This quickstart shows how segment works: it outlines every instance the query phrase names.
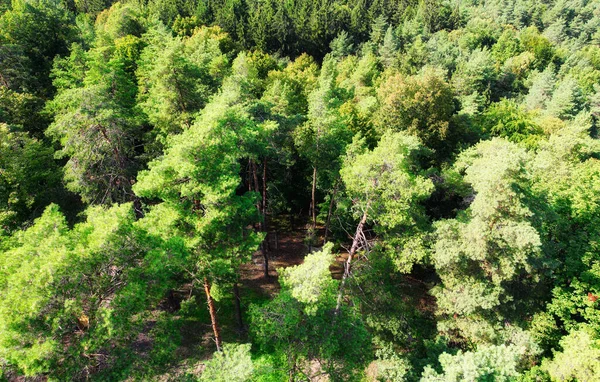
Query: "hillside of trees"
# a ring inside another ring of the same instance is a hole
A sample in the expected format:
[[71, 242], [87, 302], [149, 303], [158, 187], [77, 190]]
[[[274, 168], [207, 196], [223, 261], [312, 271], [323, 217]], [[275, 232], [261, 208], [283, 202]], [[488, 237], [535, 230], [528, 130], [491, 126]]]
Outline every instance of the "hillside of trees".
[[135, 0], [0, 0], [0, 381], [410, 381], [433, 382], [486, 381], [600, 382], [600, 0]]

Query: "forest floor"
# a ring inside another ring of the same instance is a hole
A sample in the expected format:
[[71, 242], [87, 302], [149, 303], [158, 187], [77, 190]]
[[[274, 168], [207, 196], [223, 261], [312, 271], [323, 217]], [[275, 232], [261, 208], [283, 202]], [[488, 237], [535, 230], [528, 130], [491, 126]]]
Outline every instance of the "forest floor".
[[[284, 216], [270, 221], [268, 238], [269, 248], [269, 278], [264, 278], [264, 265], [262, 253], [258, 251], [254, 253], [251, 263], [242, 265], [239, 292], [246, 327], [248, 322], [248, 309], [251, 304], [258, 304], [268, 301], [276, 295], [280, 288], [278, 280], [278, 270], [284, 268], [301, 264], [311, 249], [304, 243], [307, 232], [307, 225], [297, 217]], [[195, 291], [196, 299], [199, 303], [198, 315], [197, 319], [185, 319], [181, 327], [182, 342], [176, 351], [176, 357], [180, 362], [171, 366], [166, 372], [155, 378], [160, 381], [171, 381], [188, 380], [190, 374], [198, 376], [203, 368], [203, 361], [211, 358], [215, 348], [212, 331], [208, 314], [203, 302], [204, 295]], [[233, 295], [227, 291], [218, 291], [224, 295], [216, 303], [223, 342], [228, 343], [235, 342], [239, 343], [249, 342], [248, 333], [244, 331], [240, 332], [234, 318]], [[331, 267], [332, 277], [340, 279], [343, 271], [343, 264], [348, 254], [343, 252], [336, 257], [336, 261]], [[317, 234], [321, 244], [325, 230], [322, 226], [317, 226]], [[190, 294], [188, 289], [184, 288], [176, 294], [181, 298]], [[313, 247], [312, 251], [318, 251], [322, 247]]]
[[[284, 268], [301, 264], [309, 251], [318, 251], [322, 247], [310, 247], [304, 242], [307, 234], [307, 225], [300, 225], [291, 227], [289, 218], [285, 217], [272, 222], [268, 235], [269, 253], [269, 278], [264, 278], [264, 259], [260, 251], [254, 254], [252, 262], [241, 266], [241, 281], [244, 288], [271, 298], [278, 292], [280, 287], [278, 280], [278, 270]], [[343, 272], [344, 262], [349, 254], [343, 250], [336, 255], [336, 260], [330, 267], [333, 278], [340, 279]], [[317, 241], [322, 244], [324, 235], [324, 226], [317, 226]]]
[[[262, 253], [258, 251], [254, 254], [251, 262], [242, 266], [239, 290], [245, 328], [249, 320], [248, 311], [251, 304], [262, 304], [273, 298], [279, 290], [278, 270], [284, 268], [301, 264], [309, 251], [319, 251], [321, 247], [309, 248], [305, 241], [307, 233], [307, 223], [285, 216], [269, 222], [269, 278], [264, 277], [264, 266]], [[211, 358], [215, 348], [210, 320], [204, 301], [204, 294], [194, 290], [197, 306], [193, 316], [181, 317], [181, 342], [176, 351], [176, 362], [151, 379], [161, 381], [183, 381], [194, 380], [203, 370], [205, 361]], [[233, 294], [228, 290], [217, 290], [215, 294], [216, 303], [223, 343], [249, 343], [250, 339], [247, 331], [240, 331], [235, 318]], [[414, 306], [424, 313], [431, 313], [435, 303], [430, 295], [421, 275], [405, 275], [400, 282], [398, 293], [413, 301]], [[336, 261], [331, 265], [330, 270], [334, 278], [341, 279], [348, 252], [342, 247], [336, 250]], [[317, 226], [318, 241], [322, 246], [324, 231], [323, 226]], [[190, 295], [189, 287], [177, 292], [180, 300]]]

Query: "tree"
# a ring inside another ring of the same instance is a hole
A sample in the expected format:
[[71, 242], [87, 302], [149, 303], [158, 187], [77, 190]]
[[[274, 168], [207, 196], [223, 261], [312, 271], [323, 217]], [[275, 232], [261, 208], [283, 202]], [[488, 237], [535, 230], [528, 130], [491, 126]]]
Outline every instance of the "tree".
[[454, 219], [442, 220], [435, 223], [436, 238], [431, 259], [443, 284], [434, 289], [440, 317], [439, 330], [455, 338], [460, 337], [474, 343], [489, 343], [495, 340], [501, 323], [505, 320], [518, 325], [525, 312], [513, 305], [527, 303], [526, 290], [534, 287], [544, 266], [540, 235], [530, 221], [532, 213], [526, 204], [526, 192], [525, 164], [528, 158], [524, 150], [501, 139], [495, 138], [481, 143], [461, 154], [455, 165], [458, 172], [464, 173], [465, 181], [473, 187], [472, 201], [468, 209], [462, 212]]
[[[180, 238], [193, 254], [182, 271], [189, 275], [193, 286], [202, 285], [207, 299], [217, 350], [221, 350], [221, 337], [213, 299], [211, 295], [211, 284], [227, 279], [236, 273], [240, 264], [248, 261], [262, 240], [262, 235], [249, 228], [259, 219], [259, 212], [254, 208], [258, 194], [241, 190], [240, 161], [248, 156], [257, 127], [250, 120], [241, 105], [244, 100], [243, 84], [233, 76], [224, 83], [224, 91], [205, 108], [196, 122], [189, 128], [171, 139], [164, 155], [151, 162], [149, 170], [140, 172], [134, 190], [138, 196], [159, 199], [160, 203], [152, 207], [146, 218], [158, 224], [157, 232], [165, 238]], [[243, 65], [245, 57], [240, 56], [233, 65]], [[158, 218], [166, 214], [172, 218], [167, 220]]]
[[318, 86], [309, 96], [308, 121], [295, 132], [295, 141], [299, 151], [311, 164], [313, 170], [312, 175], [312, 184], [310, 213], [313, 231], [316, 226], [316, 195], [318, 174], [320, 171], [327, 185], [331, 185], [335, 179], [332, 180], [340, 166], [339, 158], [352, 136], [340, 116], [338, 108], [341, 104], [344, 95], [335, 83], [336, 70], [334, 61], [330, 59], [324, 63], [318, 82]]
[[598, 231], [595, 227], [599, 224], [600, 206], [594, 196], [600, 188], [600, 163], [596, 158], [600, 148], [598, 141], [590, 136], [591, 124], [589, 117], [583, 116], [549, 136], [547, 140], [541, 141], [535, 158], [531, 163], [532, 183], [534, 194], [544, 198], [547, 207], [554, 213], [544, 220], [545, 237], [552, 238], [546, 247], [553, 249], [552, 254], [557, 263], [553, 279], [553, 289], [545, 310], [555, 329], [548, 331], [538, 330], [539, 341], [548, 344], [548, 351], [558, 345], [554, 334], [576, 331], [582, 323], [595, 323], [600, 319], [599, 311], [593, 308], [596, 303], [596, 296], [600, 295], [597, 283], [599, 259], [597, 255]]
[[479, 112], [487, 105], [496, 77], [495, 62], [489, 50], [486, 48], [472, 51], [465, 59], [458, 62], [456, 70], [452, 76], [452, 83], [457, 94], [465, 104], [464, 98], [469, 96], [476, 95], [478, 100], [475, 106]]
[[379, 53], [381, 60], [385, 68], [394, 66], [397, 59], [398, 51], [398, 42], [393, 29], [390, 25], [386, 32], [382, 43], [379, 48]]
[[[0, 40], [3, 56], [8, 50], [12, 50], [21, 57], [12, 62], [19, 65], [15, 67], [8, 61], [10, 70], [17, 70], [26, 69], [22, 72], [24, 88], [41, 96], [50, 96], [52, 92], [52, 85], [48, 75], [52, 66], [52, 61], [55, 56], [66, 54], [70, 44], [75, 38], [75, 30], [72, 16], [64, 6], [59, 2], [47, 0], [33, 1], [14, 1], [11, 9], [0, 16]], [[3, 75], [7, 73], [3, 67]], [[36, 75], [26, 75], [30, 73]]]
[[551, 98], [547, 104], [547, 110], [550, 115], [560, 118], [565, 119], [574, 117], [583, 107], [583, 101], [581, 91], [577, 83], [573, 78], [568, 77], [559, 82]]
[[221, 84], [228, 61], [221, 47], [226, 47], [228, 38], [218, 27], [197, 29], [191, 37], [182, 39], [171, 37], [166, 30], [158, 27], [147, 36], [152, 43], [145, 48], [140, 58], [140, 67], [137, 72], [137, 78], [140, 88], [138, 99], [141, 107], [155, 127], [158, 138], [163, 142], [169, 134], [177, 133], [191, 125], [195, 116], [206, 104], [211, 96]]
[[349, 55], [353, 52], [354, 46], [350, 37], [346, 31], [342, 31], [330, 44], [330, 48], [331, 50], [330, 55], [337, 59], [339, 59]]
[[223, 344], [223, 350], [215, 353], [212, 359], [205, 363], [205, 367], [200, 377], [200, 381], [221, 382], [244, 382], [249, 381], [254, 371], [253, 363], [251, 358], [250, 349], [251, 344]]
[[446, 382], [471, 381], [513, 381], [520, 377], [524, 368], [529, 366], [527, 360], [538, 351], [535, 344], [525, 332], [499, 345], [479, 345], [475, 351], [464, 351], [460, 350], [455, 354], [442, 353], [439, 357], [439, 362], [441, 366], [442, 372], [438, 373], [430, 366], [426, 366], [420, 382], [433, 382], [442, 381]]
[[523, 110], [514, 102], [507, 100], [503, 100], [493, 104], [482, 114], [481, 123], [484, 131], [492, 136], [502, 137], [513, 143], [521, 143], [526, 147], [535, 147], [538, 141], [542, 136], [541, 128], [535, 123], [529, 114]]
[[534, 66], [539, 70], [543, 70], [547, 65], [555, 60], [555, 50], [551, 43], [547, 38], [540, 34], [536, 26], [531, 26], [522, 30], [519, 36], [520, 42], [524, 49], [534, 54], [535, 58]]
[[534, 72], [532, 75], [532, 82], [527, 95], [525, 99], [525, 103], [528, 109], [545, 109], [552, 96], [556, 80], [554, 72], [554, 67], [550, 64], [542, 73]]
[[599, 379], [596, 366], [600, 357], [600, 343], [597, 337], [590, 328], [584, 328], [572, 332], [563, 338], [560, 343], [563, 350], [555, 352], [553, 360], [547, 360], [542, 366], [549, 374], [553, 381], [567, 381], [571, 380], [584, 381], [596, 381]]
[[114, 57], [105, 64], [100, 64], [103, 57], [100, 52], [94, 52], [97, 56], [92, 59], [92, 68], [87, 72], [83, 87], [70, 88], [60, 92], [50, 105], [50, 109], [55, 115], [55, 120], [45, 133], [61, 143], [62, 148], [58, 153], [59, 157], [68, 157], [65, 174], [68, 189], [80, 194], [85, 202], [105, 204], [132, 200], [131, 186], [137, 166], [134, 149], [136, 142], [140, 138], [138, 118], [134, 111], [136, 89], [131, 75], [125, 71], [125, 60]]
[[304, 264], [286, 268], [281, 274], [282, 291], [271, 301], [261, 306], [253, 305], [250, 311], [252, 319], [252, 335], [265, 351], [273, 350], [282, 354], [286, 363], [284, 367], [290, 379], [294, 380], [298, 377], [311, 378], [321, 374], [327, 374], [333, 380], [347, 380], [353, 376], [363, 363], [368, 342], [368, 335], [355, 311], [347, 309], [342, 310], [336, 320], [332, 314], [335, 303], [335, 294], [338, 282], [331, 278], [329, 267], [333, 259], [332, 244], [326, 244], [322, 251], [307, 255]]
[[49, 201], [53, 193], [58, 187], [60, 180], [60, 172], [53, 159], [53, 150], [45, 144], [23, 132], [14, 131], [8, 126], [0, 123], [0, 172], [2, 176], [0, 180], [0, 233], [10, 232], [21, 224], [37, 216]]
[[99, 206], [86, 210], [86, 220], [69, 229], [66, 221], [56, 205], [50, 205], [31, 227], [14, 235], [2, 244], [3, 252], [0, 258], [0, 289], [4, 298], [0, 302], [0, 356], [10, 368], [28, 377], [43, 375], [59, 380], [79, 379], [94, 371], [100, 361], [109, 369], [123, 360], [123, 350], [131, 345], [145, 321], [143, 312], [151, 306], [155, 306], [166, 293], [173, 274], [172, 269], [182, 257], [176, 246], [169, 247], [135, 227], [133, 210], [130, 203], [105, 209]]
[[406, 76], [399, 74], [391, 75], [382, 81], [377, 92], [380, 106], [375, 118], [378, 127], [382, 132], [389, 128], [395, 131], [405, 131], [420, 138], [425, 145], [431, 148], [442, 151], [442, 144], [451, 134], [450, 120], [455, 111], [453, 90], [444, 80], [442, 74], [432, 68], [426, 68], [421, 74], [413, 76]]
[[[417, 203], [429, 196], [433, 187], [432, 182], [417, 174], [417, 158], [423, 149], [417, 138], [400, 133], [385, 133], [376, 148], [371, 151], [364, 149], [364, 142], [355, 141], [350, 148], [340, 173], [348, 194], [352, 200], [355, 215], [360, 217], [346, 263], [343, 277], [338, 296], [336, 311], [340, 309], [345, 284], [349, 275], [353, 258], [359, 249], [368, 250], [368, 245], [364, 230], [366, 222], [375, 224], [379, 232], [396, 232], [408, 229], [421, 218], [422, 212]], [[396, 260], [399, 268], [409, 270], [414, 262], [420, 260], [419, 255], [412, 251], [410, 241], [406, 236], [394, 243], [398, 254]]]

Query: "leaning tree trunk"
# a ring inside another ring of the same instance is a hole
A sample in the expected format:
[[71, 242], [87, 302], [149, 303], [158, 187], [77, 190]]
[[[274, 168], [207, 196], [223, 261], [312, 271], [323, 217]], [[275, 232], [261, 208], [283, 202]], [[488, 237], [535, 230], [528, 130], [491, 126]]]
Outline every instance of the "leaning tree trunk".
[[214, 305], [214, 301], [211, 295], [210, 290], [210, 285], [208, 280], [205, 276], [204, 281], [204, 288], [205, 292], [210, 315], [211, 319], [211, 323], [213, 331], [215, 337], [215, 341], [217, 349], [217, 351], [221, 351], [221, 339], [219, 326], [217, 320], [216, 310]]
[[344, 272], [340, 286], [337, 298], [337, 302], [335, 312], [336, 316], [339, 312], [343, 295], [343, 291], [345, 286], [346, 281], [350, 274], [351, 264], [353, 257], [358, 249], [359, 244], [363, 233], [364, 225], [366, 222], [368, 214], [369, 204], [367, 204], [366, 208], [360, 221], [357, 227], [356, 232], [354, 236], [353, 241], [349, 254], [348, 258], [345, 264], [345, 268]]

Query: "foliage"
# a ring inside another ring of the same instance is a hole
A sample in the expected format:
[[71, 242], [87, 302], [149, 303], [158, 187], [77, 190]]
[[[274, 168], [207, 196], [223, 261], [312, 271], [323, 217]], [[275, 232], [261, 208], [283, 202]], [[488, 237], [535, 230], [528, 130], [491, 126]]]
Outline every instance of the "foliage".
[[249, 381], [254, 371], [253, 362], [251, 358], [250, 351], [251, 344], [225, 344], [221, 352], [216, 352], [212, 359], [206, 362], [204, 369], [199, 380], [202, 381], [228, 382], [242, 382]]
[[[336, 281], [330, 278], [328, 266], [332, 259], [331, 245], [327, 245], [322, 252], [309, 255], [309, 261], [284, 271], [282, 290], [274, 299], [264, 306], [251, 306], [252, 335], [264, 350], [273, 349], [286, 355], [286, 365], [280, 365], [289, 375], [309, 377], [316, 373], [325, 372], [335, 380], [347, 380], [360, 370], [359, 366], [364, 362], [368, 336], [356, 312], [345, 310], [335, 317], [332, 309], [335, 305]], [[317, 361], [316, 371], [312, 361]]]
[[530, 287], [528, 283], [535, 285], [536, 274], [543, 265], [540, 235], [528, 219], [533, 215], [526, 205], [526, 197], [521, 188], [525, 186], [525, 165], [527, 158], [525, 151], [501, 139], [496, 138], [481, 143], [463, 153], [455, 165], [474, 190], [470, 207], [455, 218], [436, 222], [436, 239], [433, 255], [433, 261], [443, 284], [433, 290], [438, 302], [438, 311], [444, 318], [439, 325], [439, 329], [449, 334], [454, 330], [467, 339], [474, 342], [494, 342], [499, 324], [505, 320], [511, 320], [511, 310], [517, 308], [511, 304], [526, 301], [525, 295], [514, 298], [512, 294]]
[[[43, 143], [24, 132], [14, 131], [8, 126], [0, 123], [0, 172], [2, 176], [0, 180], [0, 231], [10, 232], [24, 222], [36, 215], [36, 211], [44, 206], [52, 196], [52, 191], [58, 187], [60, 172], [53, 160], [53, 150]], [[46, 192], [38, 192], [43, 189]]]
[[576, 380], [581, 381], [594, 381], [598, 380], [598, 376], [596, 368], [597, 363], [600, 358], [600, 344], [593, 332], [585, 328], [575, 331], [562, 339], [560, 343], [563, 350], [555, 353], [554, 358], [543, 364], [543, 368], [547, 370], [553, 380], [560, 381]]
[[450, 120], [455, 111], [453, 90], [445, 81], [441, 73], [430, 68], [426, 68], [421, 74], [407, 77], [400, 74], [395, 74], [382, 81], [378, 91], [380, 106], [377, 116], [377, 124], [382, 131], [389, 128], [395, 131], [405, 131], [420, 138], [425, 145], [433, 149], [442, 151], [442, 142], [452, 135]]
[[[579, 380], [597, 380], [600, 286], [600, 144], [600, 18], [597, 1], [517, 0], [481, 1], [417, 0], [127, 0], [0, 0], [0, 380], [309, 380]], [[254, 277], [261, 264], [263, 277]]]

